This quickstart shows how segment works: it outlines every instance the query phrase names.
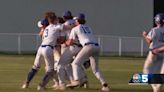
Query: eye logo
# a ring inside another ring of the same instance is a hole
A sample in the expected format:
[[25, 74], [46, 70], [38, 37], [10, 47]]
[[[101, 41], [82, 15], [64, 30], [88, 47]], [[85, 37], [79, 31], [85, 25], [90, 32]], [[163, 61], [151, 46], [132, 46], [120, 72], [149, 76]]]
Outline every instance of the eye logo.
[[140, 80], [141, 78], [142, 77], [138, 74], [134, 74], [133, 77], [134, 80]]
[[140, 75], [138, 74], [134, 74], [133, 77], [133, 81], [134, 83], [138, 83], [141, 82], [142, 79]]
[[148, 85], [149, 79], [149, 75], [147, 74], [133, 74], [133, 75], [129, 82], [130, 85]]

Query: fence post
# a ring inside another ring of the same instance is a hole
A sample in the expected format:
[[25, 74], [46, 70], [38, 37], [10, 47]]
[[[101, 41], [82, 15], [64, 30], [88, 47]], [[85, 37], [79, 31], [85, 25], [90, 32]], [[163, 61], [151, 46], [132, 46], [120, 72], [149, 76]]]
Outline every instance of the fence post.
[[122, 56], [122, 39], [123, 38], [119, 37], [119, 56]]
[[101, 42], [101, 36], [98, 36], [98, 42], [100, 46], [100, 55], [103, 55], [103, 44]]
[[143, 39], [141, 37], [141, 56], [143, 56]]
[[21, 34], [18, 34], [18, 54], [21, 54]]

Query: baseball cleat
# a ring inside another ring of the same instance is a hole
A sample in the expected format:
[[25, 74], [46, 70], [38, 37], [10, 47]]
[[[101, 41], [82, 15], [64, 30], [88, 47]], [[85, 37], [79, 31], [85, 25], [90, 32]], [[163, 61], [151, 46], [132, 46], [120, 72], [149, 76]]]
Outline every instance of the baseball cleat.
[[62, 85], [58, 86], [55, 88], [53, 89], [56, 90], [65, 90], [66, 89], [65, 85]]
[[101, 90], [104, 92], [109, 92], [110, 90], [108, 86], [109, 85], [105, 83], [104, 85], [103, 83], [103, 86]]
[[38, 92], [39, 91], [45, 90], [45, 87], [44, 87], [39, 84], [37, 88]]
[[29, 87], [29, 84], [28, 83], [24, 83], [22, 86], [22, 89], [25, 89]]
[[72, 81], [71, 83], [66, 85], [66, 87], [71, 88], [72, 88], [76, 87], [80, 85], [80, 82], [78, 81]]
[[89, 86], [88, 81], [86, 81], [82, 83], [78, 86], [81, 88], [89, 88]]
[[55, 84], [49, 88], [54, 88], [55, 89], [59, 87], [59, 85]]
[[109, 87], [102, 87], [101, 91], [102, 90], [104, 92], [109, 92]]

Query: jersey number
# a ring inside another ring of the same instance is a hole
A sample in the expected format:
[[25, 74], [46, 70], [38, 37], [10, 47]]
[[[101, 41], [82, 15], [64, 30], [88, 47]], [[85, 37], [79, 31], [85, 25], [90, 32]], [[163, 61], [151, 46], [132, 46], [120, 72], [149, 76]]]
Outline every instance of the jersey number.
[[45, 32], [45, 37], [48, 37], [48, 29], [46, 29]]
[[164, 42], [164, 33], [161, 32], [160, 35], [159, 41], [162, 42]]
[[87, 27], [82, 27], [84, 33], [86, 34], [90, 34], [91, 33], [89, 28]]

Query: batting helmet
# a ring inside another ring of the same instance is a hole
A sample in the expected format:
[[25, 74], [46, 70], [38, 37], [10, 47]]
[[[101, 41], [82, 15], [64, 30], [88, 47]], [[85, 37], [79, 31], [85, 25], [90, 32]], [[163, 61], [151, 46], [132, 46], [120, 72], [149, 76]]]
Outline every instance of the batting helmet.
[[160, 13], [156, 15], [155, 18], [155, 22], [159, 23], [160, 24], [164, 24], [164, 13]]

